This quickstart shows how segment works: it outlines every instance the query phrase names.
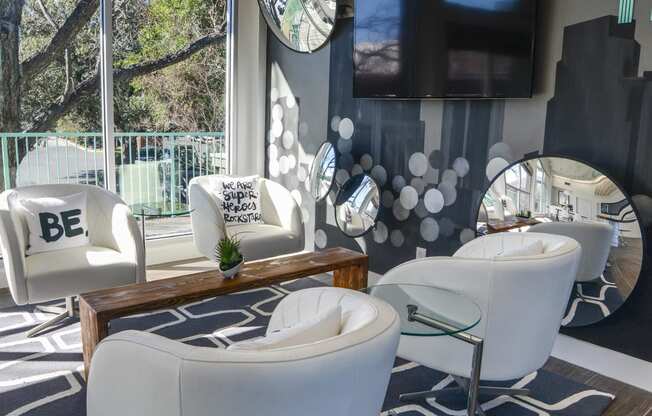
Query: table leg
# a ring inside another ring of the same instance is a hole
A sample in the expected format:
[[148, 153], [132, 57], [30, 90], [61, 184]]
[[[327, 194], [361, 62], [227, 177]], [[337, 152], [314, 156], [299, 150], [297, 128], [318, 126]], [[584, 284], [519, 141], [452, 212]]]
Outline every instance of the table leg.
[[82, 297], [79, 302], [80, 310], [81, 334], [83, 350], [84, 366], [84, 377], [87, 381], [88, 377], [92, 356], [97, 345], [102, 339], [108, 336], [108, 321], [98, 320], [95, 312], [85, 302]]
[[482, 361], [483, 347], [483, 340], [477, 339], [472, 342], [474, 346], [473, 353], [471, 374], [470, 375], [467, 404], [467, 412], [469, 416], [475, 416], [477, 411], [482, 409], [477, 409], [480, 384], [480, 378]]
[[358, 264], [353, 265], [340, 269], [334, 270], [334, 277], [333, 286], [338, 287], [347, 288], [357, 290], [367, 287], [368, 275], [368, 260], [366, 259]]

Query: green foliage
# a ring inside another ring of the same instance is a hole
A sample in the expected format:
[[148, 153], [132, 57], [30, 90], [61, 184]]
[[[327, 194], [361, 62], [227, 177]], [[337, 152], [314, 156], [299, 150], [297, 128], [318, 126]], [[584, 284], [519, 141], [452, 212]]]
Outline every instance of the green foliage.
[[238, 240], [236, 236], [230, 237], [231, 236], [226, 236], [220, 240], [215, 249], [216, 259], [219, 263], [221, 270], [227, 270], [233, 268], [243, 260], [242, 254], [240, 252], [240, 240]]

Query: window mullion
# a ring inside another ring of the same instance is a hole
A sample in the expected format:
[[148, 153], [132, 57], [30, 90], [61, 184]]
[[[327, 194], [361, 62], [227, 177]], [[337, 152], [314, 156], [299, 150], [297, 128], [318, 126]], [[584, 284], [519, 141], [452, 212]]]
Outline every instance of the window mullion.
[[117, 192], [116, 179], [114, 129], [113, 85], [113, 42], [112, 19], [113, 0], [102, 0], [100, 7], [101, 24], [100, 33], [100, 67], [101, 79], [100, 92], [102, 112], [102, 134], [104, 153], [104, 181], [105, 187], [114, 192]]

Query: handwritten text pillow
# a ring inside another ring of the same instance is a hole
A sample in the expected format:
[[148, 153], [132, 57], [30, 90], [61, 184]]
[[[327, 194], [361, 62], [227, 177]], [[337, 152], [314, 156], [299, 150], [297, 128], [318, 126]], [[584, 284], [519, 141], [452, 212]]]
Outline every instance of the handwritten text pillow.
[[217, 194], [221, 202], [225, 225], [252, 224], [262, 223], [262, 219], [260, 205], [260, 185], [258, 176], [248, 176], [250, 177], [232, 178], [225, 178], [220, 184]]
[[26, 254], [29, 255], [37, 253], [89, 245], [87, 221], [87, 197], [85, 192], [67, 196], [24, 199], [18, 201], [21, 207], [19, 211], [27, 225], [29, 237]]

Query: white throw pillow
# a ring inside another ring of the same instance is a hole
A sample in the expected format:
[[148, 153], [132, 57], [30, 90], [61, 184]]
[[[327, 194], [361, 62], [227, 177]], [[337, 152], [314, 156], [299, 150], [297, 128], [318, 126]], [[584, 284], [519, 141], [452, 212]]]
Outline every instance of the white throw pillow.
[[226, 225], [251, 224], [262, 223], [262, 217], [260, 205], [260, 189], [259, 176], [254, 176], [235, 178], [226, 178], [220, 183], [216, 192], [217, 197], [221, 203], [224, 220]]
[[505, 250], [501, 253], [496, 256], [498, 257], [518, 257], [533, 256], [543, 254], [544, 250], [543, 244], [541, 240], [536, 240], [535, 242], [516, 248], [508, 250]]
[[342, 310], [340, 305], [322, 312], [289, 328], [285, 328], [269, 334], [265, 337], [252, 340], [248, 340], [233, 344], [227, 348], [227, 350], [236, 351], [257, 351], [268, 350], [300, 345], [308, 344], [334, 337], [340, 334], [341, 330]]
[[20, 214], [27, 225], [28, 233], [28, 244], [26, 254], [31, 255], [37, 253], [89, 245], [87, 221], [87, 196], [85, 192], [66, 196], [23, 199], [18, 200]]

